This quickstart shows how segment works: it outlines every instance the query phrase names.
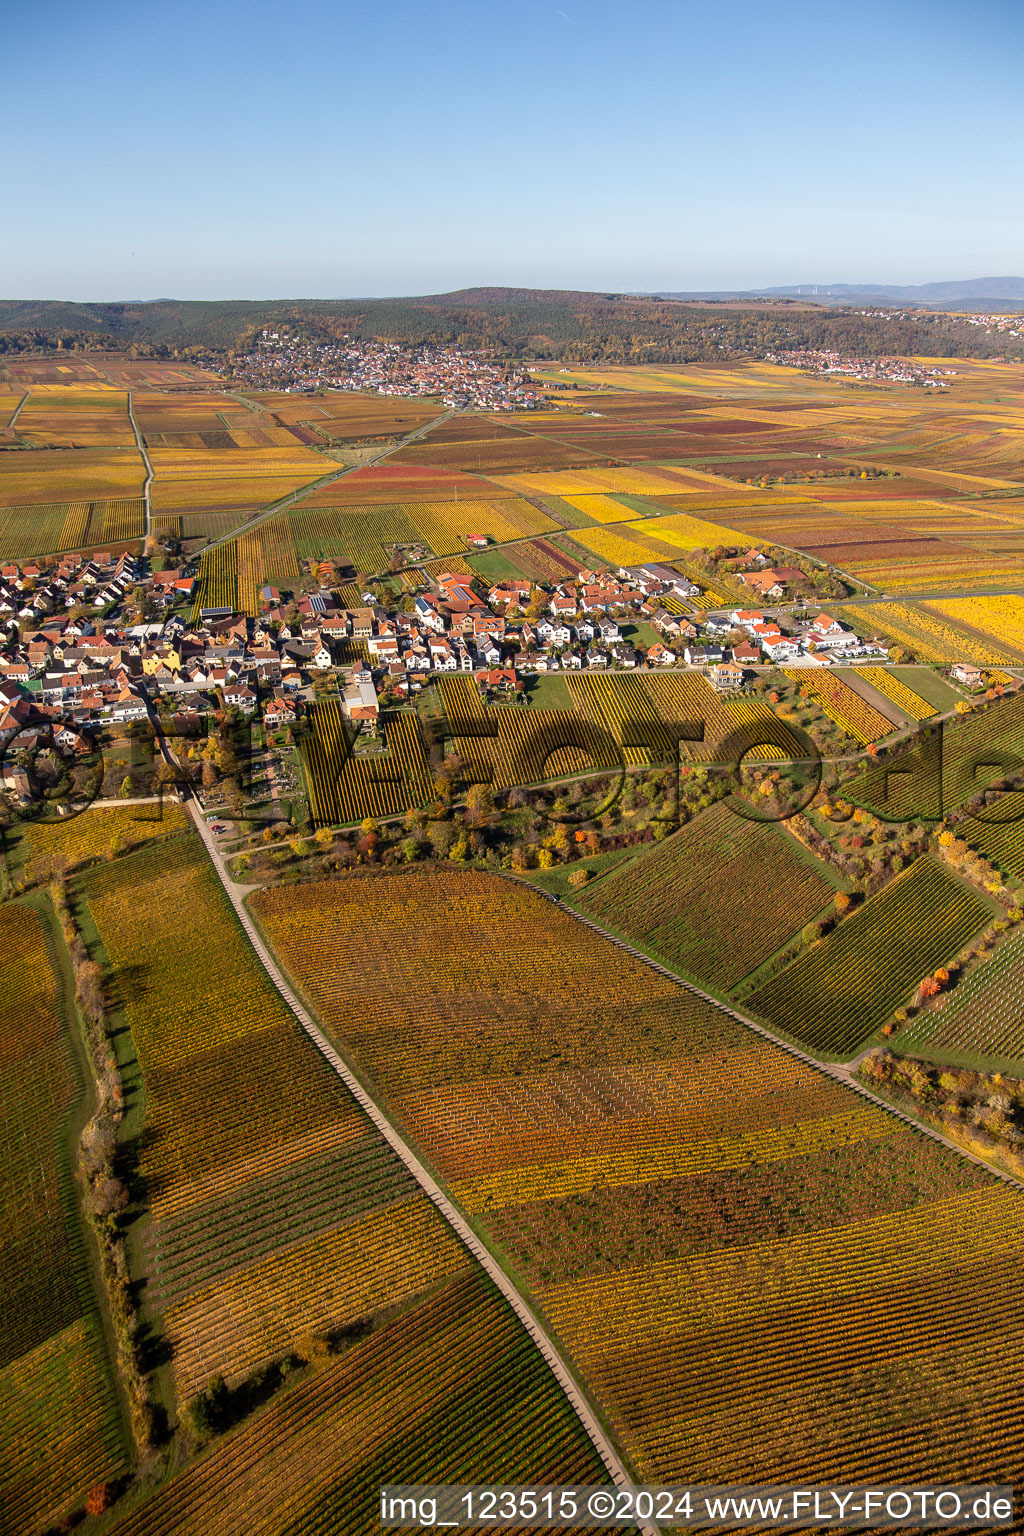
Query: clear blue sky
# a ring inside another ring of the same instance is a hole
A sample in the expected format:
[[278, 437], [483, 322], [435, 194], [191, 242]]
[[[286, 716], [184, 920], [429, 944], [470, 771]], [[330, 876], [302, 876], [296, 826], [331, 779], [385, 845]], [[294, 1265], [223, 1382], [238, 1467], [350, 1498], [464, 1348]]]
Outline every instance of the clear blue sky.
[[421, 293], [479, 284], [653, 290], [830, 281], [913, 282], [1024, 271], [1022, 176], [1024, 4], [1019, 0], [663, 0], [376, 0], [372, 3], [196, 0], [40, 0], [13, 7], [4, 20], [4, 208], [0, 238], [0, 296], [81, 298], [340, 296]]

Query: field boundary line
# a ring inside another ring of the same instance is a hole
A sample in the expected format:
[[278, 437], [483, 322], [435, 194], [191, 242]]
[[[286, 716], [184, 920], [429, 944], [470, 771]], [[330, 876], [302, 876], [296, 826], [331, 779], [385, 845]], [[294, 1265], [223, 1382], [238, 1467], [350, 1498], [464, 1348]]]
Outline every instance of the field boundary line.
[[[282, 998], [309, 1037], [465, 1247], [499, 1290], [548, 1366], [616, 1487], [630, 1487], [634, 1483], [608, 1433], [604, 1430], [585, 1393], [538, 1315], [429, 1171], [327, 1039], [290, 986], [257, 929], [237, 886], [231, 881], [194, 796], [188, 795], [188, 808], [221, 883], [261, 965]], [[637, 1525], [646, 1536], [661, 1536], [660, 1528], [651, 1521]]]
[[147, 473], [143, 489], [144, 511], [144, 536], [147, 540], [151, 533], [151, 488], [154, 478], [154, 470], [146, 446], [135, 417], [133, 407], [133, 391], [127, 390], [127, 412], [133, 431], [137, 447], [143, 459]]

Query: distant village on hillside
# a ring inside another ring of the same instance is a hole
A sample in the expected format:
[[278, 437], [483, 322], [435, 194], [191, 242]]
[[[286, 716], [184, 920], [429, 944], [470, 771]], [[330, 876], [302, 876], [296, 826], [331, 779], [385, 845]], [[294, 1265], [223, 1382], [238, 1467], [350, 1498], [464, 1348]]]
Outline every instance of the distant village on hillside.
[[504, 411], [540, 408], [546, 402], [530, 385], [527, 373], [515, 368], [501, 366], [450, 345], [411, 347], [383, 341], [362, 342], [347, 336], [332, 342], [306, 340], [286, 330], [260, 330], [250, 351], [231, 358], [230, 378], [250, 389], [308, 392], [328, 388], [407, 397], [440, 397], [447, 408]]

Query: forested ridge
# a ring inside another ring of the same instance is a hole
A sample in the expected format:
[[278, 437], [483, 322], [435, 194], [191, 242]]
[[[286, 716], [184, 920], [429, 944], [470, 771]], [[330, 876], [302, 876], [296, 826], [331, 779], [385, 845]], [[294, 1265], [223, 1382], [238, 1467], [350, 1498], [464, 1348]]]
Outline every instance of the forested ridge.
[[727, 307], [622, 295], [565, 291], [481, 288], [434, 296], [364, 300], [170, 301], [99, 304], [0, 299], [0, 354], [53, 349], [132, 350], [143, 356], [212, 357], [245, 348], [257, 330], [268, 324], [291, 328], [306, 336], [376, 338], [411, 344], [455, 344], [522, 360], [557, 358], [576, 363], [643, 363], [707, 361], [760, 356], [779, 349], [824, 348], [855, 355], [1024, 356], [1024, 341], [1001, 334], [990, 334], [954, 314], [920, 312], [865, 315], [852, 308], [773, 304]]

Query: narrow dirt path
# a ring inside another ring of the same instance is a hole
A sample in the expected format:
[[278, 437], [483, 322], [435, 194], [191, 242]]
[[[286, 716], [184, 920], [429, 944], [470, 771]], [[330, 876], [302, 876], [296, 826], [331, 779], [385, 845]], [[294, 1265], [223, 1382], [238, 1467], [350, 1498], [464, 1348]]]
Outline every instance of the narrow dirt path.
[[26, 389], [5, 430], [12, 433], [17, 420], [31, 393], [31, 389]]
[[147, 473], [143, 488], [144, 510], [144, 535], [147, 539], [151, 532], [151, 489], [154, 477], [154, 470], [143, 438], [134, 415], [132, 391], [127, 391], [127, 411], [134, 434], [137, 447], [143, 459]]

